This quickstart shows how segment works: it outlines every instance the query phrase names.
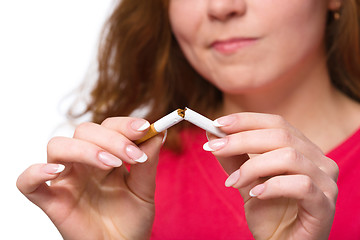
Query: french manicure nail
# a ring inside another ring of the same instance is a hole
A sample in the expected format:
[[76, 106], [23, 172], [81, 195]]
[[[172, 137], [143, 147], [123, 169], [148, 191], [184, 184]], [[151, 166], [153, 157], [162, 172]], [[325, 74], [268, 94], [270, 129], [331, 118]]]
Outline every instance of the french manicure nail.
[[137, 162], [141, 163], [145, 162], [148, 158], [146, 154], [138, 148], [132, 145], [128, 145], [126, 148], [126, 152], [129, 157], [133, 160]]
[[235, 117], [231, 115], [226, 116], [222, 117], [221, 117], [213, 121], [213, 125], [216, 127], [221, 127], [230, 125], [235, 121]]
[[111, 154], [103, 151], [98, 154], [98, 159], [103, 163], [108, 166], [115, 167], [120, 167], [122, 165], [122, 161], [118, 158]]
[[227, 187], [231, 187], [232, 186], [239, 180], [240, 176], [240, 171], [239, 169], [237, 170], [230, 175], [225, 182], [225, 186]]
[[218, 138], [214, 135], [213, 135], [210, 133], [206, 131], [206, 137], [208, 141], [212, 141], [210, 140], [215, 139]]
[[168, 134], [167, 130], [165, 130], [164, 135], [162, 141], [162, 146], [164, 144], [167, 138], [167, 134]]
[[256, 197], [260, 195], [264, 192], [265, 188], [265, 184], [261, 184], [256, 186], [250, 190], [249, 195], [252, 197]]
[[204, 144], [203, 147], [204, 150], [207, 151], [211, 152], [214, 151], [211, 147], [210, 149], [209, 142], [208, 142]]
[[131, 128], [137, 131], [143, 131], [149, 128], [150, 127], [150, 123], [147, 121], [143, 119], [136, 119], [138, 120], [134, 120], [131, 124]]
[[219, 150], [225, 146], [228, 140], [226, 139], [228, 138], [222, 138], [218, 139], [215, 139], [208, 142], [203, 145], [203, 149], [206, 151], [215, 151]]
[[61, 164], [45, 164], [42, 169], [45, 173], [52, 174], [57, 174], [62, 172], [65, 168], [65, 166]]
[[206, 137], [208, 141], [210, 141], [210, 137], [207, 131], [206, 132]]

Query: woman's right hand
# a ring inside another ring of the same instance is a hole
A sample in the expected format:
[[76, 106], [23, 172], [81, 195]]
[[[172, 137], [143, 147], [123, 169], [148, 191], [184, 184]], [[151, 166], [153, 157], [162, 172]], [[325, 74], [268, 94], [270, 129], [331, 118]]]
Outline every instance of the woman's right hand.
[[[144, 239], [149, 238], [154, 218], [154, 205], [155, 177], [159, 151], [162, 144], [163, 135], [160, 134], [137, 147], [132, 141], [140, 138], [144, 135], [149, 124], [146, 120], [126, 117], [119, 117], [106, 119], [101, 125], [90, 123], [81, 124], [76, 130], [73, 138], [57, 137], [50, 140], [47, 151], [48, 155], [48, 163], [32, 165], [19, 176], [17, 183], [19, 190], [31, 201], [42, 209], [51, 219], [65, 239]], [[122, 163], [124, 162], [130, 164], [130, 172]], [[51, 181], [51, 186], [46, 185], [46, 181]], [[66, 170], [60, 172], [63, 164]]]

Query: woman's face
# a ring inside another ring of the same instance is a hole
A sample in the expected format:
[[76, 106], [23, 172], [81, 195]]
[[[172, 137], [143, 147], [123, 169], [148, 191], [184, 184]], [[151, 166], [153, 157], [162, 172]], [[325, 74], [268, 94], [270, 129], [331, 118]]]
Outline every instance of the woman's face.
[[170, 0], [170, 6], [169, 10], [171, 26], [174, 34], [187, 59], [198, 72], [224, 92], [231, 93], [239, 93], [265, 86], [277, 80], [298, 74], [300, 69], [305, 69], [307, 65], [312, 66], [314, 62], [325, 55], [324, 44], [324, 36], [327, 13], [332, 0], [237, 0]]

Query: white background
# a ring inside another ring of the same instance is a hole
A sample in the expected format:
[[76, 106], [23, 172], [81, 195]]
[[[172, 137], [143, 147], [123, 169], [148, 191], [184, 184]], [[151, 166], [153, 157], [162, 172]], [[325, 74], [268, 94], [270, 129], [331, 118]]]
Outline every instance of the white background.
[[60, 235], [49, 219], [41, 210], [26, 199], [16, 188], [16, 180], [19, 174], [30, 165], [34, 163], [46, 162], [46, 144], [60, 124], [66, 121], [61, 107], [62, 100], [75, 89], [84, 79], [92, 62], [96, 57], [97, 46], [101, 28], [111, 10], [113, 0], [107, 0], [0, 0], [0, 150], [0, 239], [35, 239], [39, 240], [61, 239]]

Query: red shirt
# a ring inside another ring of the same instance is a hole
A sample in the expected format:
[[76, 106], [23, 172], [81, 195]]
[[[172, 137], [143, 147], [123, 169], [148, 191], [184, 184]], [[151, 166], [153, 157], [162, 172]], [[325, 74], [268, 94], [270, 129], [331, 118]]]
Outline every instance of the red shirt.
[[[184, 151], [178, 155], [168, 150], [163, 150], [160, 155], [157, 177], [157, 185], [155, 197], [156, 212], [152, 235], [152, 240], [169, 239], [173, 240], [198, 239], [253, 239], [247, 225], [244, 213], [242, 198], [237, 190], [233, 188], [226, 188], [224, 183], [228, 175], [224, 171], [214, 156], [210, 153], [203, 150], [202, 145], [207, 141], [204, 130], [193, 129], [185, 130], [180, 134], [184, 145]], [[360, 128], [354, 135], [328, 154], [329, 157], [336, 161], [340, 169], [338, 182], [339, 192], [335, 217], [330, 239], [360, 239]]]

